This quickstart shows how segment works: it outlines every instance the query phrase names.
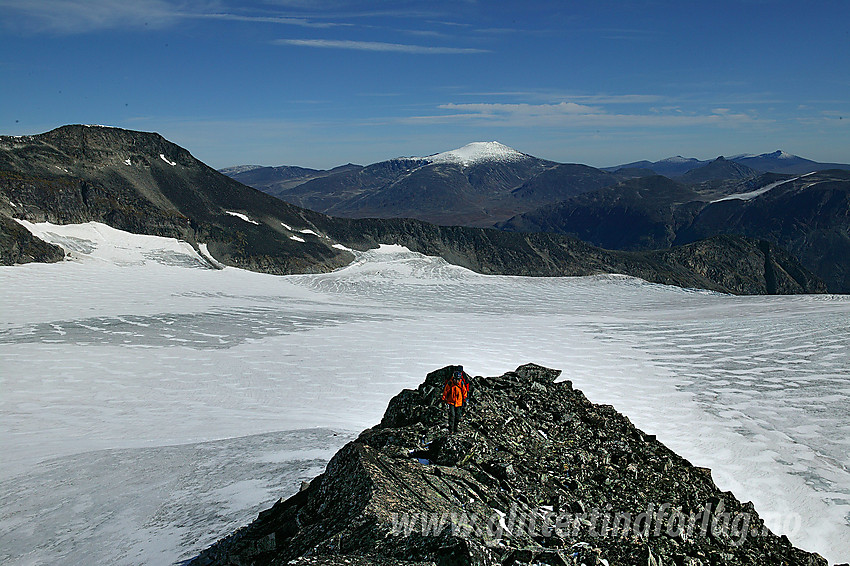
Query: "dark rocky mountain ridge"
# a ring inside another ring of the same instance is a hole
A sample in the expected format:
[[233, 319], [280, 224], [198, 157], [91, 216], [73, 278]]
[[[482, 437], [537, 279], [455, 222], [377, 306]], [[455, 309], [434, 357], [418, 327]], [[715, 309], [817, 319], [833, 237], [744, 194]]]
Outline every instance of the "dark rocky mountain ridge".
[[[762, 173], [799, 174], [834, 169], [843, 169], [850, 170], [850, 164], [842, 163], [826, 163], [818, 162], [787, 153], [781, 150], [777, 150], [773, 152], [756, 155], [740, 155], [727, 158], [728, 160], [750, 168]], [[653, 162], [646, 160], [602, 168], [607, 171], [614, 171], [625, 168], [640, 168], [649, 169], [660, 175], [672, 177], [680, 177], [693, 170], [711, 163], [711, 161], [677, 156]]]
[[825, 292], [826, 286], [814, 277], [784, 250], [766, 242], [731, 236], [714, 237], [665, 250], [632, 252], [608, 250], [592, 246], [577, 239], [549, 233], [518, 233], [462, 227], [439, 226], [408, 219], [337, 219], [326, 232], [358, 249], [375, 247], [380, 243], [394, 243], [423, 254], [442, 257], [448, 261], [480, 273], [534, 276], [576, 276], [607, 273], [628, 274], [651, 282], [740, 294], [785, 294]]
[[787, 153], [781, 150], [777, 150], [771, 153], [751, 156], [739, 156], [731, 159], [741, 164], [763, 172], [769, 172], [785, 174], [799, 174], [836, 169], [850, 170], [850, 165], [843, 163], [826, 163], [818, 162]]
[[[236, 179], [298, 206], [336, 216], [354, 218], [384, 218], [407, 217], [438, 224], [486, 227], [543, 204], [606, 186], [631, 176], [628, 172], [613, 174], [581, 164], [559, 164], [523, 154], [490, 141], [498, 148], [496, 154], [485, 158], [468, 160], [446, 158], [445, 155], [469, 155], [466, 147], [436, 156], [420, 158], [397, 158], [362, 167], [346, 166], [315, 176], [296, 186], [288, 179], [286, 186], [262, 177], [269, 168], [229, 173]], [[480, 142], [469, 146], [488, 146]]]
[[746, 179], [756, 177], [760, 174], [760, 171], [720, 156], [715, 160], [707, 164], [689, 171], [679, 177], [678, 181], [689, 184], [697, 184], [709, 181], [731, 179]]
[[[782, 250], [743, 238], [713, 238], [678, 249], [641, 253], [604, 250], [566, 236], [550, 234], [525, 234], [465, 227], [442, 227], [415, 220], [335, 218], [297, 207], [243, 185], [207, 167], [187, 151], [155, 134], [100, 127], [66, 126], [38, 136], [0, 137], [0, 243], [4, 246], [0, 257], [6, 264], [59, 259], [60, 252], [22, 231], [12, 218], [59, 223], [98, 221], [129, 232], [181, 238], [196, 247], [205, 242], [214, 259], [223, 264], [276, 274], [322, 272], [345, 266], [354, 256], [339, 246], [363, 250], [382, 243], [406, 245], [411, 250], [440, 257], [482, 273], [547, 276], [623, 273], [659, 283], [745, 294], [823, 292], [823, 285]], [[403, 163], [385, 163], [387, 176]]]
[[[582, 165], [547, 162], [516, 152], [520, 159], [500, 160], [498, 155], [471, 163], [420, 158], [402, 158], [322, 176], [283, 191], [272, 191], [268, 186], [254, 185], [297, 205], [339, 217], [415, 218], [442, 225], [491, 226], [510, 231], [551, 232], [573, 236], [604, 248], [628, 250], [661, 249], [720, 234], [737, 234], [765, 240], [788, 249], [809, 269], [827, 281], [830, 292], [850, 292], [850, 278], [847, 274], [847, 231], [843, 224], [846, 212], [837, 201], [820, 208], [817, 228], [809, 228], [797, 210], [775, 209], [773, 222], [763, 215], [740, 215], [739, 220], [725, 224], [711, 221], [712, 215], [699, 215], [703, 208], [714, 208], [713, 201], [792, 178], [762, 171], [812, 172], [830, 166], [778, 151], [757, 156], [744, 155], [705, 161], [677, 156], [656, 162], [643, 161], [603, 170]], [[233, 176], [251, 183], [251, 171]], [[776, 229], [776, 221], [793, 228]]]
[[[312, 219], [320, 215], [300, 209], [228, 178], [195, 159], [188, 151], [155, 134], [102, 127], [66, 126], [36, 136], [0, 137], [0, 215], [61, 224], [98, 221], [129, 232], [178, 238], [193, 244], [206, 243], [213, 256], [223, 264], [280, 274], [333, 269], [347, 264], [352, 258], [350, 253], [332, 247], [332, 243], [316, 238], [304, 238], [304, 242], [295, 241], [282, 223], [299, 228], [310, 228]], [[255, 222], [247, 222], [227, 212], [246, 213]]]
[[654, 162], [645, 160], [604, 168], [603, 169], [607, 171], [615, 171], [623, 169], [632, 169], [636, 168], [649, 170], [656, 174], [671, 177], [681, 176], [689, 171], [703, 166], [709, 163], [709, 161], [692, 158], [687, 158], [680, 156], [675, 156]]
[[661, 177], [646, 177], [623, 182], [617, 185], [568, 199], [516, 217], [499, 225], [502, 230], [539, 231], [567, 234], [609, 249], [646, 250], [684, 244], [717, 234], [742, 235], [765, 240], [786, 249], [807, 268], [825, 280], [831, 292], [850, 293], [850, 171], [829, 170], [798, 177], [768, 174], [734, 183], [686, 185]]
[[511, 231], [565, 233], [609, 249], [640, 249], [644, 250], [666, 248], [671, 245], [676, 234], [667, 227], [679, 224], [678, 213], [681, 206], [700, 201], [702, 197], [693, 188], [663, 176], [648, 176], [628, 180], [609, 187], [575, 196], [557, 203], [544, 206], [536, 210], [513, 218], [506, 222], [497, 224], [498, 228]]
[[236, 167], [221, 169], [220, 172], [246, 185], [260, 189], [269, 194], [278, 198], [288, 190], [311, 180], [321, 178], [340, 173], [362, 169], [361, 165], [347, 164], [328, 170], [319, 170], [294, 166], [279, 166], [275, 167], [259, 166], [252, 166]]
[[518, 197], [511, 198], [511, 191], [521, 186], [526, 181], [556, 164], [528, 156], [518, 159], [501, 161], [491, 160], [468, 164], [446, 161], [433, 162], [426, 158], [398, 158], [374, 164], [358, 169], [351, 169], [314, 179], [285, 191], [277, 191], [274, 195], [293, 204], [335, 216], [355, 218], [375, 217], [379, 218], [408, 217], [445, 225], [491, 225], [493, 217], [511, 217], [516, 209]]
[[610, 406], [593, 404], [568, 381], [556, 382], [560, 372], [529, 363], [499, 377], [473, 377], [468, 409], [458, 434], [448, 435], [440, 402], [441, 388], [453, 365], [430, 373], [416, 390], [404, 390], [391, 400], [381, 422], [345, 446], [330, 460], [325, 471], [296, 494], [261, 513], [255, 521], [202, 552], [190, 565], [254, 564], [391, 566], [412, 565], [592, 565], [621, 566], [638, 564], [827, 566], [824, 558], [793, 547], [787, 538], [770, 533], [750, 502], [740, 503], [732, 493], [720, 491], [712, 481], [710, 470], [693, 466]]
[[709, 203], [686, 225], [679, 228], [674, 244], [682, 244], [699, 240], [710, 234], [737, 234], [767, 240], [787, 250], [808, 269], [823, 279], [832, 292], [850, 293], [850, 171], [830, 170], [790, 179], [766, 192], [748, 200], [732, 198]]

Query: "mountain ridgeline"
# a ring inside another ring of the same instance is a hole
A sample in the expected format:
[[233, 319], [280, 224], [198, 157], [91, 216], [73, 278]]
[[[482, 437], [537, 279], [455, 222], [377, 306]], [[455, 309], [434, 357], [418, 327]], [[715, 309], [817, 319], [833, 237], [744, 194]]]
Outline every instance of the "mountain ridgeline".
[[501, 229], [523, 232], [541, 232], [567, 234], [606, 248], [628, 250], [650, 250], [686, 244], [717, 235], [741, 235], [766, 241], [790, 252], [801, 264], [824, 280], [831, 292], [850, 293], [850, 171], [835, 169], [798, 176], [769, 174], [725, 184], [686, 185], [661, 176], [634, 179], [590, 193], [575, 196], [518, 216], [498, 225]]
[[221, 170], [235, 179], [296, 205], [332, 215], [353, 218], [415, 218], [437, 224], [487, 227], [538, 208], [637, 177], [660, 175], [691, 185], [735, 181], [754, 178], [765, 172], [804, 173], [836, 167], [850, 169], [850, 165], [819, 163], [780, 152], [756, 156], [720, 157], [712, 161], [675, 157], [656, 162], [642, 161], [603, 170], [584, 165], [556, 163], [524, 154], [496, 142], [476, 142], [458, 149], [426, 157], [398, 158], [366, 166], [348, 165], [325, 171], [288, 167], [242, 166]]
[[[319, 176], [293, 187], [284, 188], [279, 184], [255, 186], [293, 204], [337, 216], [356, 218], [385, 218], [408, 217], [445, 225], [491, 225], [494, 217], [507, 218], [515, 214], [517, 197], [511, 194], [512, 190], [557, 164], [522, 154], [495, 142], [479, 144], [470, 151], [458, 154], [448, 153], [425, 158], [398, 158], [358, 168], [348, 167]], [[233, 176], [244, 183], [252, 172]]]
[[788, 251], [807, 268], [825, 281], [830, 292], [850, 292], [850, 234], [848, 227], [849, 165], [819, 163], [779, 151], [755, 156], [720, 157], [711, 161], [675, 157], [655, 162], [642, 161], [602, 170], [579, 164], [560, 164], [535, 158], [494, 142], [477, 143], [429, 157], [395, 159], [363, 167], [353, 166], [314, 174], [308, 181], [274, 188], [252, 171], [230, 173], [236, 178], [300, 206], [343, 217], [414, 218], [441, 225], [494, 226], [501, 230], [521, 232], [545, 232], [570, 235], [604, 248], [626, 250], [664, 249], [719, 235], [740, 235], [766, 241]]
[[[364, 250], [380, 244], [398, 244], [483, 273], [538, 276], [587, 275], [618, 272], [653, 282], [742, 294], [823, 292], [825, 286], [782, 249], [767, 242], [734, 236], [710, 237], [680, 248], [634, 252], [605, 250], [561, 234], [511, 232], [462, 226], [440, 226], [415, 219], [342, 219], [295, 206], [238, 182], [206, 166], [182, 148], [157, 135], [100, 126], [63, 126], [45, 134], [18, 137], [0, 136], [0, 259], [5, 265], [33, 261], [54, 261], [63, 257], [62, 251], [30, 236], [14, 219], [63, 224], [97, 221], [134, 233], [173, 237], [187, 241], [214, 262], [274, 274], [322, 272], [345, 266], [355, 258], [350, 250]], [[510, 187], [535, 171], [560, 179], [578, 180], [592, 192], [611, 180], [611, 174], [583, 166], [560, 165], [537, 160], [498, 145], [486, 144], [467, 152], [449, 152], [426, 159], [393, 160], [372, 168], [345, 167], [334, 175], [342, 191], [363, 190], [351, 177], [396, 179], [392, 189], [412, 199], [420, 183], [429, 184], [429, 179], [464, 176], [466, 199], [503, 190], [502, 199], [538, 199], [547, 188], [527, 185], [518, 197]], [[401, 172], [416, 170], [417, 174], [399, 182]], [[374, 204], [385, 197], [360, 195]], [[421, 202], [424, 207], [433, 195]]]
[[610, 406], [593, 404], [568, 381], [555, 381], [561, 372], [529, 363], [499, 377], [473, 377], [467, 411], [458, 434], [448, 435], [439, 395], [453, 365], [430, 373], [416, 390], [404, 390], [390, 401], [381, 422], [339, 450], [324, 471], [289, 499], [279, 501], [250, 524], [210, 547], [189, 563], [193, 566], [252, 564], [391, 566], [414, 565], [467, 566], [536, 564], [558, 566], [629, 566], [638, 564], [827, 566], [824, 558], [793, 547], [785, 536], [777, 536], [766, 527], [751, 502], [743, 503], [714, 485], [710, 470], [692, 465]]
[[[315, 238], [303, 238], [304, 242], [291, 239], [294, 234], [284, 226], [309, 227], [309, 217], [317, 216], [234, 181], [197, 160], [186, 150], [155, 134], [103, 127], [67, 126], [40, 135], [20, 137], [0, 137], [0, 215], [63, 224], [98, 221], [128, 232], [178, 238], [195, 245], [206, 244], [214, 258], [224, 264], [277, 274], [327, 270], [343, 266], [351, 260], [351, 254]], [[232, 213], [245, 214], [246, 220]]]

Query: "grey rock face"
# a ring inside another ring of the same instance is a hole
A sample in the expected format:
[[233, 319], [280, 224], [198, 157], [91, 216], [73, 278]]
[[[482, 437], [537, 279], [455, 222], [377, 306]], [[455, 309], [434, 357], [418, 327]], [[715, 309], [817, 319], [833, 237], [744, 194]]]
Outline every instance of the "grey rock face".
[[[102, 127], [76, 125], [62, 127], [43, 134], [18, 138], [0, 135], [0, 215], [61, 224], [98, 221], [128, 232], [178, 238], [193, 244], [206, 243], [216, 260], [224, 264], [276, 274], [326, 271], [343, 266], [353, 258], [350, 253], [332, 248], [332, 242], [298, 233], [302, 241], [291, 239], [292, 234], [283, 224], [299, 229], [312, 228], [311, 218], [322, 216], [304, 211], [228, 178], [195, 159], [188, 151], [166, 140], [158, 134]], [[227, 211], [248, 215], [254, 222], [246, 222]], [[17, 203], [13, 209], [7, 203]]]
[[390, 402], [381, 423], [341, 449], [328, 464], [326, 471], [296, 495], [262, 513], [255, 522], [203, 552], [191, 564], [322, 564], [388, 565], [415, 564], [458, 565], [513, 564], [589, 565], [676, 564], [707, 565], [827, 565], [821, 557], [794, 548], [789, 541], [768, 531], [750, 503], [743, 503], [714, 485], [707, 470], [691, 465], [609, 406], [592, 404], [567, 381], [555, 382], [559, 372], [529, 363], [499, 377], [474, 377], [467, 413], [457, 434], [447, 435], [439, 399], [444, 381], [453, 365], [431, 373], [416, 390], [404, 390]]
[[0, 216], [0, 265], [11, 265], [36, 262], [50, 263], [60, 261], [64, 258], [64, 251], [59, 247], [45, 242], [33, 236], [30, 232], [10, 218]]

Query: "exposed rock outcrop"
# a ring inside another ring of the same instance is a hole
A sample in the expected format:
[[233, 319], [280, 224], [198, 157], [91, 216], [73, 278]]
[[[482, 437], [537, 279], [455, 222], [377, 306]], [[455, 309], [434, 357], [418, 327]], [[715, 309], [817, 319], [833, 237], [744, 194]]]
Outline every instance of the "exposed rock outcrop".
[[205, 551], [191, 563], [195, 565], [233, 564], [474, 565], [508, 564], [591, 565], [675, 564], [680, 565], [826, 565], [825, 559], [793, 547], [787, 538], [769, 532], [750, 503], [742, 503], [713, 484], [708, 470], [695, 467], [634, 426], [611, 406], [593, 404], [567, 381], [554, 382], [560, 372], [530, 364], [498, 377], [473, 378], [469, 407], [458, 434], [447, 436], [439, 395], [452, 366], [431, 373], [416, 390], [404, 390], [391, 401], [381, 422], [341, 449], [328, 464], [326, 471], [293, 497], [277, 503], [251, 524]]
[[645, 177], [567, 199], [515, 217], [499, 225], [501, 229], [525, 232], [545, 232], [567, 234], [606, 249], [639, 250], [655, 250], [694, 242], [718, 235], [731, 235], [770, 242], [773, 248], [787, 250], [789, 256], [825, 282], [831, 293], [850, 293], [850, 216], [850, 171], [828, 170], [796, 177], [768, 174], [735, 183], [713, 187], [710, 183], [704, 186], [685, 185], [663, 177]]
[[50, 263], [60, 261], [66, 256], [61, 247], [53, 245], [33, 236], [27, 229], [10, 218], [0, 216], [0, 265], [13, 265], [34, 262]]
[[194, 245], [205, 243], [217, 261], [223, 264], [276, 274], [328, 271], [342, 266], [354, 259], [350, 253], [333, 247], [333, 242], [299, 231], [314, 228], [309, 218], [322, 216], [298, 208], [241, 184], [217, 172], [192, 156], [190, 152], [157, 134], [96, 126], [72, 125], [59, 128], [43, 134], [19, 137], [0, 136], [0, 216], [10, 216], [36, 222], [46, 221], [62, 224], [97, 221], [125, 231], [182, 239]]

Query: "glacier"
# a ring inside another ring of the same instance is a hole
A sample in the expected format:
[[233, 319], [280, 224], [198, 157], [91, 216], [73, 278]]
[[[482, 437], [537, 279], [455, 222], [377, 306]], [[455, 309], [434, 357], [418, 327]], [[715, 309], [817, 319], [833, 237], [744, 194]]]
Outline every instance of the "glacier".
[[183, 241], [124, 233], [96, 223], [72, 226], [26, 223], [33, 233], [68, 250], [65, 262], [0, 267], [0, 451], [0, 562], [6, 564], [177, 563], [242, 525], [321, 471], [332, 453], [361, 430], [378, 423], [389, 400], [403, 387], [416, 387], [430, 370], [457, 363], [474, 375], [498, 375], [529, 361], [558, 369], [594, 402], [610, 404], [694, 464], [710, 468], [717, 485], [752, 503], [771, 529], [834, 563], [850, 558], [850, 297], [837, 295], [740, 297], [652, 284], [622, 275], [569, 278], [486, 276], [393, 245], [357, 254], [356, 262], [333, 273], [279, 277], [230, 268], [218, 269]]

